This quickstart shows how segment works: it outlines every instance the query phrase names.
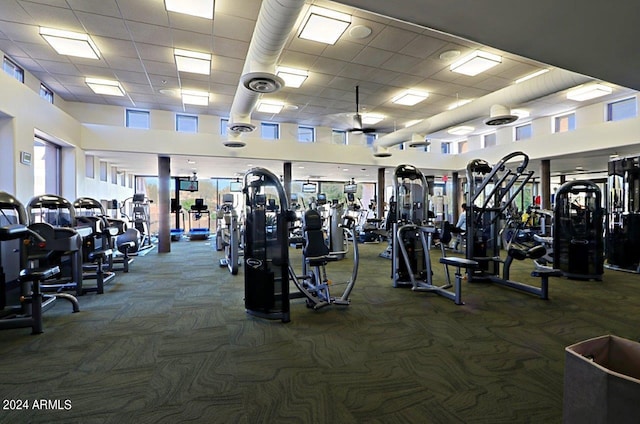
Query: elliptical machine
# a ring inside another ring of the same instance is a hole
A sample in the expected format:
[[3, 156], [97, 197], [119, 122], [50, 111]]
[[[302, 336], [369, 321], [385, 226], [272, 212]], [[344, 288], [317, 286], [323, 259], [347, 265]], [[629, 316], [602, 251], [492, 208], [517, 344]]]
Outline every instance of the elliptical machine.
[[222, 198], [223, 203], [218, 212], [222, 213], [225, 226], [224, 228], [219, 228], [216, 237], [220, 237], [220, 244], [224, 250], [225, 254], [224, 258], [220, 259], [220, 267], [227, 267], [232, 275], [237, 275], [240, 258], [240, 233], [238, 219], [238, 215], [234, 203], [234, 197], [233, 193], [225, 193]]

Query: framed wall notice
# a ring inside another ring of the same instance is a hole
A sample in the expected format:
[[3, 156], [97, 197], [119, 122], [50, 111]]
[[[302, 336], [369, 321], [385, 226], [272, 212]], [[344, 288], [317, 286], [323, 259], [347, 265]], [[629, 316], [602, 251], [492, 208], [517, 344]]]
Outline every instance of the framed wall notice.
[[31, 165], [32, 161], [32, 154], [28, 152], [22, 151], [20, 153], [20, 162], [23, 164], [27, 165]]

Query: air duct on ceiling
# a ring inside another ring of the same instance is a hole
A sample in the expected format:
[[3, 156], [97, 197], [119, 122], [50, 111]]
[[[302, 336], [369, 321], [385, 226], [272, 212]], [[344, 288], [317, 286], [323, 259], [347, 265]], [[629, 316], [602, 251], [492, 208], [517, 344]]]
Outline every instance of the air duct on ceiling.
[[[231, 108], [228, 128], [233, 133], [251, 132], [256, 128], [251, 122], [251, 115], [259, 99], [261, 94], [276, 92], [284, 85], [284, 81], [275, 74], [276, 63], [304, 5], [305, 0], [264, 0], [262, 3], [241, 76]], [[243, 142], [236, 143], [236, 139], [229, 147], [243, 147]]]
[[512, 85], [477, 99], [467, 104], [425, 119], [414, 125], [380, 137], [373, 143], [374, 153], [376, 157], [376, 148], [383, 147], [387, 148], [401, 143], [411, 139], [413, 133], [431, 134], [449, 127], [461, 124], [470, 120], [485, 116], [492, 106], [505, 104], [518, 105], [579, 85], [592, 80], [591, 78], [572, 72], [560, 69], [556, 69], [521, 83]]

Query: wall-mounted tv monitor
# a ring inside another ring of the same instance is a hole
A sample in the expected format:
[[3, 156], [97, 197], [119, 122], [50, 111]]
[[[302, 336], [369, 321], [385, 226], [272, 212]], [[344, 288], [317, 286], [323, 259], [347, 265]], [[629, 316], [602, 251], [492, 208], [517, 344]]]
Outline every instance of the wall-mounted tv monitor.
[[317, 189], [317, 184], [315, 183], [303, 183], [302, 186], [302, 192], [305, 193], [316, 193]]
[[179, 182], [179, 190], [182, 191], [188, 191], [193, 192], [198, 191], [198, 181], [192, 181], [188, 179], [180, 179]]
[[344, 193], [356, 193], [357, 191], [357, 184], [345, 184], [344, 187]]
[[242, 182], [236, 181], [238, 182], [230, 182], [230, 191], [233, 192], [242, 192]]

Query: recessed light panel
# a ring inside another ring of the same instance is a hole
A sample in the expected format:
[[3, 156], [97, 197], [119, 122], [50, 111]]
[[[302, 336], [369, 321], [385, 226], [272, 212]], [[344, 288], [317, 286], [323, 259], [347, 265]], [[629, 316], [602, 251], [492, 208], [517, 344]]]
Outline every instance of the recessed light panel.
[[178, 71], [208, 75], [210, 74], [211, 66], [211, 54], [210, 54], [178, 49], [174, 49], [174, 55]]
[[282, 78], [285, 82], [285, 87], [299, 88], [304, 82], [308, 76], [308, 72], [305, 70], [296, 69], [287, 67], [278, 67], [276, 71], [276, 75]]
[[311, 6], [310, 13], [304, 23], [298, 38], [306, 39], [332, 45], [336, 43], [351, 23], [351, 16], [347, 14], [342, 13], [327, 9]]
[[124, 96], [125, 92], [119, 81], [101, 79], [93, 78], [85, 78], [86, 84], [97, 94], [117, 96]]
[[450, 70], [459, 73], [470, 76], [475, 76], [501, 63], [502, 58], [497, 55], [477, 50], [470, 54], [458, 60], [450, 65]]
[[209, 19], [213, 19], [214, 5], [214, 0], [165, 0], [165, 7], [167, 11], [169, 11], [201, 17]]
[[267, 113], [276, 114], [281, 112], [284, 106], [284, 103], [273, 101], [261, 101], [258, 105], [256, 109], [259, 112]]
[[73, 56], [94, 59], [100, 59], [100, 52], [88, 34], [73, 32], [43, 27], [40, 27], [39, 32], [42, 37], [47, 41], [56, 52], [62, 55]]
[[392, 102], [398, 104], [403, 105], [412, 106], [424, 100], [429, 96], [428, 92], [416, 90], [407, 90], [392, 99]]
[[460, 126], [449, 129], [447, 132], [450, 134], [455, 135], [460, 135], [460, 136], [469, 134], [474, 131], [475, 128], [470, 126]]
[[366, 114], [362, 115], [362, 123], [368, 125], [372, 125], [377, 123], [383, 120], [385, 117], [384, 115], [374, 114]]
[[182, 98], [183, 104], [188, 104], [202, 106], [208, 106], [209, 97], [210, 93], [202, 91], [192, 90], [182, 90]]
[[584, 101], [610, 94], [613, 92], [612, 88], [603, 84], [596, 83], [594, 84], [589, 84], [570, 90], [567, 94], [567, 99], [578, 101]]

